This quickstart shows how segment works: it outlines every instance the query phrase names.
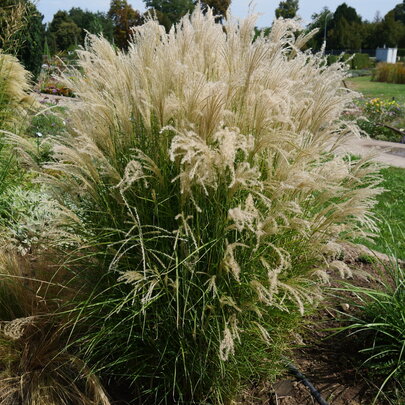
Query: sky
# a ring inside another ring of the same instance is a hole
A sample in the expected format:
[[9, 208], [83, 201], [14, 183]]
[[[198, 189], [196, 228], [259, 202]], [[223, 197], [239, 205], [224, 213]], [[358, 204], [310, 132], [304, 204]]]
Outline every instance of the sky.
[[[300, 7], [298, 13], [303, 18], [304, 22], [309, 22], [313, 13], [318, 12], [326, 5], [331, 11], [335, 11], [336, 7], [344, 2], [355, 9], [364, 19], [371, 21], [378, 10], [383, 16], [397, 4], [402, 0], [299, 0]], [[49, 22], [52, 18], [54, 13], [59, 10], [68, 10], [73, 7], [77, 7], [94, 11], [108, 11], [110, 0], [37, 0], [37, 6], [40, 12], [45, 15], [44, 22]], [[281, 0], [232, 0], [231, 10], [233, 15], [239, 18], [245, 17], [249, 11], [249, 5], [251, 4], [255, 13], [261, 14], [258, 20], [257, 26], [269, 26], [274, 18], [274, 12], [280, 1]], [[142, 11], [145, 9], [143, 0], [128, 0], [135, 9]]]

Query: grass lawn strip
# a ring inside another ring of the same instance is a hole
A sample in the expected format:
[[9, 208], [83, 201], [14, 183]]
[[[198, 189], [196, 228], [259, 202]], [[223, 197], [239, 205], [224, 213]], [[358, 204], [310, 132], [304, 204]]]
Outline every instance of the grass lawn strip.
[[401, 104], [405, 104], [405, 84], [396, 84], [377, 82], [371, 82], [371, 76], [362, 76], [360, 77], [354, 77], [347, 80], [346, 83], [351, 89], [357, 91], [361, 93], [366, 97], [375, 98], [390, 99], [394, 98], [397, 102]]

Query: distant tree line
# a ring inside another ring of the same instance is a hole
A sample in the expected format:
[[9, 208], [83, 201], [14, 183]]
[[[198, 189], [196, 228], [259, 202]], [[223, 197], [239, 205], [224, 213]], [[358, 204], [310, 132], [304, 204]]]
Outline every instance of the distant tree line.
[[[46, 31], [46, 40], [48, 48], [51, 54], [81, 45], [83, 44], [86, 33], [101, 34], [121, 49], [126, 49], [131, 33], [131, 27], [142, 25], [149, 14], [155, 16], [167, 31], [187, 13], [192, 11], [197, 4], [197, 0], [144, 0], [147, 9], [147, 13], [141, 13], [130, 5], [127, 0], [111, 0], [108, 13], [98, 12], [92, 12], [78, 8], [73, 8], [69, 11], [58, 11], [54, 16]], [[212, 7], [219, 20], [224, 17], [232, 0], [205, 0], [200, 3], [202, 8]]]
[[[308, 27], [309, 30], [317, 28], [319, 30], [308, 45], [315, 50], [320, 49], [326, 39], [326, 50], [348, 50], [375, 49], [382, 46], [405, 48], [405, 0], [403, 0], [398, 4], [383, 17], [377, 12], [373, 21], [364, 20], [357, 13], [355, 8], [349, 6], [345, 3], [338, 6], [334, 12], [325, 7], [320, 12], [312, 14], [312, 20]], [[276, 10], [276, 17], [292, 18], [296, 16], [299, 9], [298, 0], [288, 0], [280, 2], [279, 6]]]
[[[111, 0], [108, 12], [94, 12], [75, 7], [68, 11], [60, 10], [55, 13], [52, 20], [49, 24], [43, 24], [43, 16], [39, 12], [33, 0], [1, 0], [0, 15], [0, 48], [16, 55], [25, 66], [29, 70], [36, 76], [39, 72], [43, 54], [52, 55], [61, 52], [72, 50], [83, 44], [87, 33], [100, 34], [113, 43], [120, 49], [126, 49], [131, 33], [131, 27], [143, 24], [148, 15], [154, 15], [168, 31], [184, 15], [192, 10], [198, 4], [198, 0], [144, 0], [147, 9], [147, 13], [142, 13], [132, 7], [127, 0]], [[219, 22], [223, 19], [232, 0], [204, 0], [199, 3], [204, 10], [208, 5], [213, 9]]]
[[354, 8], [348, 6], [344, 3], [338, 7], [333, 14], [326, 7], [319, 13], [312, 15], [313, 22], [309, 28], [319, 28], [318, 32], [311, 44], [313, 48], [319, 49], [322, 45], [325, 35], [325, 24], [326, 26], [326, 49], [348, 49], [352, 50], [367, 49], [374, 49], [382, 46], [405, 48], [405, 0], [398, 4], [383, 17], [377, 12], [373, 21], [365, 21], [359, 16]]
[[[232, 0], [204, 0], [199, 3], [195, 0], [143, 0], [147, 9], [147, 13], [142, 13], [132, 7], [127, 0], [111, 0], [108, 12], [93, 12], [76, 7], [72, 8], [68, 11], [60, 10], [55, 13], [51, 22], [47, 24], [43, 24], [43, 17], [38, 11], [33, 0], [1, 0], [0, 17], [0, 47], [17, 55], [27, 69], [31, 70], [35, 76], [39, 71], [43, 54], [53, 55], [59, 52], [76, 49], [78, 45], [83, 45], [87, 33], [101, 34], [121, 49], [126, 49], [132, 31], [131, 27], [143, 24], [148, 15], [154, 15], [167, 31], [184, 15], [192, 10], [198, 3], [204, 9], [212, 7], [219, 23], [223, 21]], [[333, 12], [325, 7], [320, 12], [313, 14], [311, 22], [307, 29], [319, 28], [318, 33], [314, 36], [309, 45], [316, 50], [320, 49], [326, 38], [326, 50], [338, 49], [345, 50], [374, 49], [385, 45], [405, 48], [405, 0], [404, 0], [382, 17], [377, 13], [373, 21], [364, 21], [357, 13], [355, 9], [343, 3]], [[299, 9], [299, 0], [286, 0], [280, 2], [275, 12], [276, 17], [291, 18], [295, 17]], [[269, 32], [269, 28], [265, 28], [259, 31]]]

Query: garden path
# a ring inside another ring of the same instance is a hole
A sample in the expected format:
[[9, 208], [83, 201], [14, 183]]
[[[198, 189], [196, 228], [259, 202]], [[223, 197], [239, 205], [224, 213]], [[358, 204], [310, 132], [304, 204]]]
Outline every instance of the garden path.
[[384, 164], [401, 168], [405, 168], [405, 144], [391, 142], [381, 141], [363, 137], [364, 138], [354, 138], [349, 140], [344, 144], [338, 148], [338, 152], [343, 152], [361, 156], [365, 156], [373, 154], [373, 160]]

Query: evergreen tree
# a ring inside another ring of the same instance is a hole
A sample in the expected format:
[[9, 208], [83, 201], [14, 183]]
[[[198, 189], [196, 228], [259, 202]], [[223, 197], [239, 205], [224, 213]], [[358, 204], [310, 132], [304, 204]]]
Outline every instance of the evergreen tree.
[[111, 41], [113, 40], [113, 36], [114, 28], [113, 22], [105, 13], [99, 12], [92, 12], [87, 10], [83, 10], [78, 7], [72, 7], [69, 12], [69, 16], [72, 20], [81, 30], [81, 44], [83, 44], [87, 32], [94, 34], [102, 34], [106, 38]]
[[81, 28], [74, 22], [66, 11], [59, 10], [54, 16], [52, 21], [49, 25], [47, 34], [48, 38], [48, 44], [50, 49], [53, 54], [59, 51], [64, 51], [74, 46], [76, 46], [80, 43], [82, 32]]
[[41, 69], [45, 38], [45, 27], [42, 22], [44, 17], [37, 9], [34, 3], [27, 1], [27, 16], [25, 29], [22, 32], [24, 41], [17, 55], [24, 67], [32, 73], [35, 79], [39, 74]]
[[399, 20], [395, 20], [395, 14], [393, 10], [392, 10], [387, 13], [382, 21], [377, 28], [376, 33], [378, 40], [378, 46], [396, 47], [403, 45], [403, 40], [405, 36], [405, 25]]
[[395, 6], [396, 7], [392, 10], [394, 14], [394, 17], [395, 21], [400, 21], [401, 23], [405, 25], [405, 0], [403, 0], [403, 2]]
[[299, 7], [298, 0], [286, 0], [280, 2], [278, 7], [275, 11], [275, 12], [277, 18], [283, 17], [281, 18], [294, 18], [296, 15]]
[[348, 23], [356, 23], [360, 24], [362, 22], [361, 18], [357, 13], [355, 9], [355, 8], [349, 6], [345, 3], [343, 3], [337, 7], [332, 20], [335, 23], [344, 18]]
[[24, 66], [28, 70], [36, 77], [39, 73], [41, 67], [45, 33], [45, 29], [42, 23], [43, 17], [39, 12], [33, 2], [29, 0], [1, 0], [0, 19], [0, 48], [4, 48], [6, 52], [14, 54]]
[[[392, 11], [394, 19], [396, 24], [394, 25], [397, 27], [398, 33], [397, 43], [398, 47], [403, 48], [405, 48], [405, 0], [403, 0], [403, 2], [395, 6], [395, 7]], [[399, 22], [401, 25], [400, 27], [398, 24]]]
[[377, 36], [377, 34], [378, 28], [381, 22], [378, 18], [377, 20], [376, 17], [373, 22], [364, 22], [362, 26], [362, 48], [367, 49], [373, 50], [377, 48], [379, 45], [379, 40]]
[[362, 21], [360, 16], [359, 16], [354, 8], [350, 7], [345, 3], [338, 6], [331, 20], [330, 27], [327, 34], [328, 34], [327, 49], [346, 50], [357, 50], [361, 48], [363, 39], [362, 32]]
[[310, 30], [318, 27], [319, 31], [309, 43], [310, 47], [318, 50], [322, 44], [326, 25], [327, 49], [333, 49], [341, 51], [346, 50], [355, 51], [361, 49], [373, 50], [378, 47], [386, 46], [393, 47], [405, 48], [405, 0], [398, 4], [383, 17], [377, 12], [372, 22], [362, 20], [353, 7], [349, 7], [345, 2], [336, 8], [331, 19], [329, 10], [325, 8], [319, 13], [312, 14], [312, 23], [306, 28]]

